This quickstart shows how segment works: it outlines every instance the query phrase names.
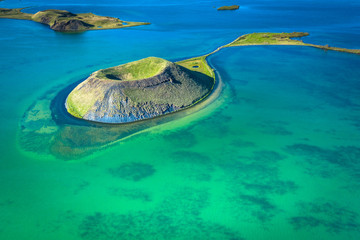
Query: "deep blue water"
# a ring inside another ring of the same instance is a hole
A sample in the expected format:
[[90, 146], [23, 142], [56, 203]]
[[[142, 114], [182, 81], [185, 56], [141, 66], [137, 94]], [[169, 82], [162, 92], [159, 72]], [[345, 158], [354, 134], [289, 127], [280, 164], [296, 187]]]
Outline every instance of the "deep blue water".
[[[296, 46], [256, 46], [224, 49], [209, 58], [211, 62], [223, 79], [224, 85], [220, 95], [208, 106], [193, 114], [165, 123], [160, 121], [148, 125], [156, 127], [114, 144], [120, 129], [97, 125], [91, 126], [67, 119], [65, 115], [55, 122], [50, 108], [52, 101], [71, 85], [85, 78], [93, 71], [150, 56], [162, 57], [172, 61], [205, 54], [245, 33], [268, 31], [272, 32], [305, 31], [310, 33], [305, 42], [349, 48], [360, 48], [360, 2], [351, 0], [341, 1], [308, 0], [296, 1], [166, 1], [57, 1], [17, 1], [5, 0], [0, 6], [8, 8], [34, 6], [25, 10], [32, 13], [47, 9], [61, 9], [117, 17], [123, 20], [152, 22], [151, 25], [126, 29], [91, 31], [78, 34], [57, 33], [45, 26], [31, 21], [0, 19], [0, 152], [0, 239], [360, 239], [359, 175], [360, 167], [360, 56]], [[214, 7], [236, 3], [241, 6], [238, 11], [218, 12]], [[89, 148], [85, 156], [74, 154], [83, 144]], [[28, 128], [40, 130], [36, 133], [27, 132]], [[68, 156], [65, 160], [59, 156], [59, 151]], [[135, 127], [128, 132], [136, 132], [139, 128]], [[103, 148], [110, 141], [113, 145]]]

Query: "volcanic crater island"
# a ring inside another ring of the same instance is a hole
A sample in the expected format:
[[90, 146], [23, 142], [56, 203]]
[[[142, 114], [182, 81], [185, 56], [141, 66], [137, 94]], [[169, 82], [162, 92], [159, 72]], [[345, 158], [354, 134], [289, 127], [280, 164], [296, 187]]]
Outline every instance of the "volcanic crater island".
[[77, 86], [67, 97], [65, 105], [68, 112], [75, 117], [91, 121], [107, 123], [127, 123], [156, 117], [191, 107], [207, 97], [215, 87], [215, 77], [214, 70], [208, 64], [207, 57], [217, 52], [223, 48], [230, 47], [256, 45], [290, 45], [314, 47], [326, 50], [331, 50], [359, 54], [360, 50], [339, 48], [305, 43], [299, 38], [310, 35], [304, 32], [294, 32], [292, 33], [254, 33], [241, 36], [230, 43], [220, 47], [208, 54], [174, 63], [160, 58], [150, 57], [118, 66], [100, 70], [93, 73], [84, 81]]
[[78, 32], [90, 30], [96, 30], [115, 29], [120, 28], [131, 27], [151, 24], [146, 22], [139, 22], [123, 21], [117, 18], [112, 17], [102, 16], [96, 15], [92, 13], [83, 13], [75, 14], [65, 10], [61, 10], [51, 9], [38, 12], [34, 14], [26, 13], [22, 12], [22, 10], [27, 8], [16, 8], [12, 9], [4, 8], [0, 8], [0, 18], [17, 19], [25, 20], [29, 20], [41, 23], [49, 26], [53, 30], [60, 32]]
[[97, 71], [84, 81], [77, 86], [68, 96], [66, 102], [67, 111], [73, 116], [87, 120], [108, 123], [123, 123], [136, 121], [159, 116], [186, 108], [196, 103], [208, 95], [213, 87], [214, 83], [213, 77], [200, 72], [190, 70], [178, 64], [159, 58], [153, 57], [149, 57], [137, 61], [114, 67]]

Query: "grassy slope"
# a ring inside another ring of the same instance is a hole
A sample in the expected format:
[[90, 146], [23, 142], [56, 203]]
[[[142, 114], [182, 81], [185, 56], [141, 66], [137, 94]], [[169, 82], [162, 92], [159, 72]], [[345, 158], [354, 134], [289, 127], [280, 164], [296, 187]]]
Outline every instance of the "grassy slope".
[[246, 45], [304, 45], [304, 43], [300, 40], [295, 40], [290, 38], [298, 38], [306, 36], [310, 35], [309, 34], [300, 32], [299, 33], [295, 32], [293, 33], [256, 33], [248, 34], [241, 36], [231, 43], [224, 46], [225, 47], [239, 46]]
[[326, 45], [325, 46], [306, 43], [300, 40], [292, 39], [293, 38], [298, 38], [310, 35], [308, 33], [298, 32], [294, 32], [292, 33], [254, 33], [248, 34], [241, 36], [231, 43], [230, 43], [222, 47], [248, 46], [246, 45], [296, 45], [313, 47], [325, 50], [330, 50], [351, 53], [356, 54], [360, 54], [360, 49], [349, 49], [343, 48], [333, 47]]
[[190, 70], [202, 73], [210, 77], [214, 78], [214, 74], [213, 70], [208, 64], [206, 60], [207, 55], [203, 56], [202, 56], [184, 60], [182, 61], [176, 62], [177, 64], [182, 66]]
[[[25, 8], [10, 9], [0, 8], [0, 18], [6, 18], [19, 19], [32, 20], [36, 22], [39, 22], [48, 24], [51, 28], [54, 25], [55, 21], [60, 22], [67, 22], [71, 20], [78, 20], [90, 25], [87, 27], [83, 27], [77, 30], [79, 31], [90, 30], [95, 30], [112, 29], [130, 27], [142, 25], [147, 25], [151, 23], [139, 22], [131, 22], [123, 21], [117, 18], [101, 16], [96, 15], [92, 13], [87, 13], [73, 14], [67, 11], [61, 10], [49, 10], [41, 11], [35, 14], [27, 14], [20, 11]], [[48, 20], [44, 23], [44, 19]]]
[[160, 73], [170, 62], [160, 58], [152, 57], [147, 58], [143, 59], [122, 65], [102, 70], [97, 72], [96, 77], [103, 79], [110, 79], [106, 76], [111, 75], [118, 78], [121, 80], [129, 81], [143, 79], [151, 77]]
[[70, 114], [81, 119], [88, 111], [99, 99], [99, 98], [103, 97], [105, 89], [100, 88], [102, 87], [96, 88], [88, 88], [87, 91], [88, 89], [87, 96], [89, 97], [84, 98], [79, 89], [83, 84], [84, 82], [79, 85], [69, 94], [67, 99], [66, 102], [67, 109]]

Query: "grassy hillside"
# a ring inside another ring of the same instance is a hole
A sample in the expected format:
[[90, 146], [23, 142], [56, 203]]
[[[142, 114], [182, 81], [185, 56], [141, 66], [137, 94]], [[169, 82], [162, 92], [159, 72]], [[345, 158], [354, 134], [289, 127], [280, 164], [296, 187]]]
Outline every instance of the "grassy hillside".
[[147, 58], [115, 67], [110, 68], [98, 71], [96, 77], [101, 79], [120, 80], [127, 81], [143, 79], [151, 77], [156, 75], [160, 73], [166, 66], [170, 64], [170, 62], [166, 60], [160, 58], [152, 57]]

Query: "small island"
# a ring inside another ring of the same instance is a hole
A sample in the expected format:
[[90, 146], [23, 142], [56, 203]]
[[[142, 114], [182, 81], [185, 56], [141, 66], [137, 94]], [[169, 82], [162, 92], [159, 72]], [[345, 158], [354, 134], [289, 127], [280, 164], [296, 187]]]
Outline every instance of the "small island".
[[224, 6], [217, 8], [218, 11], [227, 10], [238, 10], [239, 9], [239, 5], [234, 5], [230, 6]]
[[[205, 98], [211, 91], [214, 85], [214, 79], [212, 73], [206, 74], [202, 73], [203, 66], [200, 62], [199, 68], [195, 68], [191, 65], [185, 63], [179, 64], [168, 61], [164, 59], [153, 57], [149, 57], [144, 59], [118, 66], [94, 72], [91, 76], [77, 86], [68, 96], [66, 100], [66, 108], [69, 113], [75, 117], [96, 122], [111, 123], [126, 123], [156, 117], [190, 107]], [[189, 65], [190, 69], [181, 65]]]
[[62, 10], [48, 10], [40, 11], [34, 14], [31, 14], [22, 12], [23, 8], [8, 9], [6, 8], [0, 8], [0, 18], [19, 19], [26, 20], [30, 20], [44, 24], [48, 25], [52, 29], [56, 31], [63, 32], [76, 32], [90, 30], [96, 30], [113, 29], [129, 27], [137, 26], [142, 25], [146, 25], [151, 24], [144, 22], [135, 22], [123, 21], [117, 18], [112, 17], [100, 16], [96, 15], [92, 13], [85, 13], [75, 14], [68, 11]]

